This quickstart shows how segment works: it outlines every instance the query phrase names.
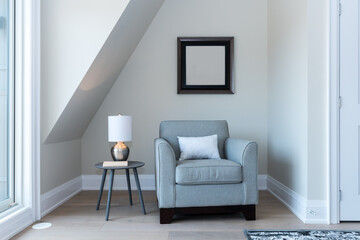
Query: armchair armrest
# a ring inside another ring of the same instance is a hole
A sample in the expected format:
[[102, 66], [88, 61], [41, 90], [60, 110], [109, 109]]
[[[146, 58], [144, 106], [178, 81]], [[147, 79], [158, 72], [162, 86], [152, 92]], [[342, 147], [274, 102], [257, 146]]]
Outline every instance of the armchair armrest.
[[159, 206], [159, 208], [175, 208], [175, 175], [176, 161], [174, 151], [170, 144], [165, 140], [161, 138], [157, 138], [155, 141], [155, 149], [156, 171], [156, 189]]
[[256, 202], [257, 204], [258, 198], [258, 187], [257, 183], [258, 167], [258, 146], [256, 142], [249, 141], [241, 139], [233, 138], [228, 138], [225, 143], [225, 154], [227, 159], [237, 162], [241, 164], [243, 168], [243, 181], [246, 194], [245, 205], [247, 201], [248, 202]]
[[257, 143], [255, 142], [237, 138], [228, 138], [225, 142], [225, 154], [227, 159], [240, 163], [240, 164], [245, 165], [246, 160], [247, 161], [253, 161], [257, 162]]

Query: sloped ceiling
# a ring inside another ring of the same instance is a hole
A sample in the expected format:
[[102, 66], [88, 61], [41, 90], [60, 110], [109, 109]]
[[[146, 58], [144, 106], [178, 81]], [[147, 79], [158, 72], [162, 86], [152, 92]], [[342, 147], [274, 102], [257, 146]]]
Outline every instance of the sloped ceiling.
[[52, 143], [66, 141], [79, 138], [83, 135], [93, 117], [119, 75], [126, 63], [138, 44], [151, 22], [162, 5], [165, 0], [131, 0], [116, 24], [106, 41], [68, 103], [46, 138], [45, 143]]
[[44, 141], [51, 131], [87, 72], [128, 4], [130, 0], [42, 0], [41, 3], [41, 133], [42, 141]]

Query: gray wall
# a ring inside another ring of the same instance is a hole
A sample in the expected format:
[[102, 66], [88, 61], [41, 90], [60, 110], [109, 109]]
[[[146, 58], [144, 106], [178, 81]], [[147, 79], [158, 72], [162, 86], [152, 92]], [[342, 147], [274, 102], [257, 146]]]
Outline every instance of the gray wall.
[[[153, 139], [158, 136], [159, 121], [171, 119], [226, 119], [229, 124], [231, 135], [257, 141], [259, 145], [259, 174], [267, 173], [267, 0], [249, 1], [229, 0], [225, 1], [213, 0], [184, 0], [180, 1], [172, 0], [167, 0], [161, 8], [100, 108], [91, 122], [82, 139], [81, 170], [83, 174], [96, 174], [93, 164], [110, 158], [109, 147], [107, 140], [107, 116], [120, 113], [133, 116], [133, 140], [130, 144], [130, 160], [138, 160], [143, 161], [147, 164], [140, 172], [144, 174], [154, 174], [154, 162]], [[177, 54], [176, 41], [178, 36], [235, 36], [235, 59], [234, 63], [235, 77], [235, 95], [176, 95], [177, 67]]]
[[[127, 6], [128, 0], [51, 0], [41, 0], [41, 61], [42, 95], [43, 99], [42, 104], [42, 110], [44, 117], [42, 123], [42, 138], [46, 138], [59, 118], [93, 62], [118, 20], [124, 8]], [[66, 128], [62, 131], [68, 131]]]
[[80, 161], [81, 157], [81, 139], [64, 142], [49, 144], [43, 144], [41, 147], [41, 194], [45, 193], [81, 175], [81, 165]]
[[[92, 0], [45, 0], [41, 2], [41, 142], [43, 143], [60, 115], [76, 89], [116, 23], [123, 9], [127, 5], [127, 0], [108, 0], [104, 1]], [[72, 179], [81, 175], [81, 139], [75, 140], [41, 145], [41, 194], [49, 191], [56, 187], [61, 185]], [[66, 127], [62, 131], [67, 131]]]
[[[77, 87], [71, 98], [67, 103], [45, 141], [47, 143], [51, 143], [71, 140], [81, 138], [88, 126], [90, 122], [124, 67], [158, 11], [165, 0], [131, 0], [122, 14], [118, 4], [127, 2], [129, 0], [122, 0], [112, 4], [106, 3], [112, 6], [116, 15], [120, 17], [109, 35], [94, 59], [87, 67], [86, 73]], [[59, 75], [55, 72], [52, 72], [48, 77], [50, 83], [57, 82], [63, 78], [67, 79], [67, 76], [58, 76], [54, 79], [54, 75]], [[67, 62], [66, 67], [73, 78], [74, 67], [78, 71], [78, 64]], [[96, 35], [106, 36], [110, 33], [95, 31]], [[50, 89], [49, 93], [51, 96], [51, 90], [62, 91], [49, 84]], [[102, 18], [101, 14], [96, 13], [96, 16], [101, 18], [102, 21], [109, 22], [107, 18]], [[89, 36], [83, 35], [84, 39], [77, 39], [81, 44], [81, 41], [86, 41]], [[55, 43], [51, 44], [52, 48], [63, 48]], [[73, 32], [66, 28], [68, 35]], [[99, 5], [104, 2], [96, 0]], [[99, 11], [103, 14], [108, 14], [108, 11], [103, 12]], [[93, 28], [90, 22], [87, 27]], [[84, 54], [76, 54], [83, 58]], [[95, 28], [103, 29], [103, 27], [99, 26]], [[83, 64], [87, 61], [79, 61]], [[89, 11], [87, 7], [85, 13]], [[84, 56], [89, 57], [89, 53]], [[53, 105], [48, 103], [48, 107]], [[51, 113], [55, 116], [55, 111]], [[114, 0], [105, 0], [109, 2]], [[93, 43], [90, 45], [95, 47]], [[73, 49], [72, 52], [77, 53]], [[66, 86], [68, 84], [62, 83]]]
[[268, 168], [268, 174], [301, 195], [306, 197], [307, 193], [307, 78], [307, 5], [305, 0], [273, 0], [268, 2], [268, 109], [269, 113], [268, 144], [268, 154], [269, 159]]
[[328, 8], [328, 1], [324, 0], [317, 1], [309, 0], [270, 0], [268, 4], [268, 144], [268, 174], [272, 177], [291, 189], [309, 200], [323, 200], [327, 199], [328, 130]]
[[[42, 186], [41, 193], [46, 192], [82, 174], [101, 174], [93, 168], [93, 164], [110, 158], [110, 145], [107, 141], [107, 116], [120, 113], [133, 116], [133, 141], [129, 144], [131, 149], [130, 160], [140, 160], [146, 162], [146, 167], [141, 169], [141, 174], [154, 174], [154, 162], [153, 141], [158, 135], [159, 121], [171, 119], [226, 119], [229, 123], [231, 135], [257, 141], [259, 145], [259, 174], [268, 174], [274, 178], [309, 200], [326, 200], [328, 147], [327, 76], [328, 47], [327, 38], [328, 30], [327, 1], [295, 0], [258, 0], [254, 1], [232, 0], [167, 0], [156, 16], [118, 78], [116, 82], [89, 125], [81, 140], [77, 140], [46, 145], [41, 148]], [[177, 36], [235, 36], [235, 95], [176, 95], [177, 62], [176, 41]], [[51, 83], [60, 84], [42, 73], [42, 137], [46, 137], [54, 115], [43, 109], [51, 109], [49, 104], [54, 101], [66, 102], [66, 98], [55, 99], [61, 95]], [[54, 42], [49, 35], [43, 39], [42, 50], [46, 57], [42, 59], [42, 71], [50, 71], [43, 63], [54, 56], [47, 55], [48, 44]], [[65, 90], [69, 87], [74, 90], [72, 86], [64, 83]]]
[[308, 0], [307, 6], [308, 16], [308, 106], [308, 170], [307, 174], [308, 178], [308, 200], [327, 199], [328, 193], [328, 183], [329, 143], [329, 95], [329, 40], [329, 1], [325, 0], [317, 0], [319, 1]]

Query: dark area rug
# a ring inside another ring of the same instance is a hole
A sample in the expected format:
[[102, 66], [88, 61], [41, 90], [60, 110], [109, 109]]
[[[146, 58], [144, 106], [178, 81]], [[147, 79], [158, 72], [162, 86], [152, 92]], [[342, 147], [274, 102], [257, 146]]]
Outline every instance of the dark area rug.
[[283, 230], [245, 230], [245, 234], [249, 240], [360, 240], [360, 231], [347, 231], [325, 230], [287, 230], [289, 231]]

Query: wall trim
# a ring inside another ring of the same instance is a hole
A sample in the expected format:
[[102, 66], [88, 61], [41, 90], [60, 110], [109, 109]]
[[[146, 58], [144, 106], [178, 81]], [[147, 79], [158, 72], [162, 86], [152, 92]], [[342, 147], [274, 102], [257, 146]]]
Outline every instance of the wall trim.
[[270, 176], [266, 177], [268, 178], [267, 190], [277, 198], [284, 204], [288, 207], [290, 211], [294, 213], [298, 218], [304, 222], [305, 222], [306, 216], [306, 199], [297, 193], [281, 183]]
[[329, 217], [330, 223], [335, 224], [340, 223], [340, 215], [339, 192], [340, 187], [339, 158], [339, 145], [340, 147], [339, 126], [340, 116], [338, 104], [340, 79], [339, 72], [340, 65], [339, 61], [340, 57], [340, 27], [339, 4], [339, 0], [330, 0], [330, 51], [329, 74], [330, 78], [329, 83], [329, 125], [329, 153], [328, 176], [328, 193]]
[[279, 200], [293, 213], [303, 222], [309, 224], [329, 224], [328, 215], [328, 205], [326, 200], [308, 200], [294, 191], [270, 176], [267, 176], [267, 190]]
[[32, 200], [34, 204], [34, 213], [35, 220], [39, 220], [41, 217], [41, 157], [41, 149], [40, 151], [41, 142], [40, 138], [41, 134], [40, 130], [41, 128], [40, 124], [41, 114], [40, 115], [41, 103], [40, 99], [41, 91], [41, 25], [41, 5], [40, 0], [33, 0], [32, 19], [33, 36], [32, 45], [32, 71], [33, 75], [32, 94], [33, 102], [31, 111], [33, 112], [32, 137], [33, 147], [33, 162], [34, 160], [33, 169], [33, 183], [34, 187]]
[[307, 200], [306, 205], [306, 217], [304, 222], [307, 224], [330, 224], [328, 210], [329, 209], [327, 200]]
[[82, 190], [82, 178], [83, 177], [79, 176], [45, 193], [41, 195], [41, 217], [43, 217], [61, 205]]

